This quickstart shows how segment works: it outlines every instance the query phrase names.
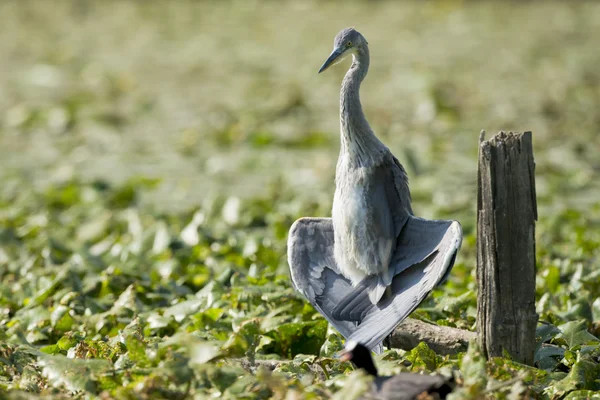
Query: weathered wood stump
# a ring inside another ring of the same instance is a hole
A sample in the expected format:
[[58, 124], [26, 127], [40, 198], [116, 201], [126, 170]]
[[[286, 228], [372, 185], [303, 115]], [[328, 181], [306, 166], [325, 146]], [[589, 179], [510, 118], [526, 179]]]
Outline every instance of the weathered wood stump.
[[535, 167], [533, 156], [531, 131], [521, 134], [501, 132], [490, 140], [483, 141], [483, 131], [480, 143], [478, 168], [477, 263], [478, 299], [477, 322], [478, 339], [482, 350], [487, 357], [502, 356], [505, 349], [515, 361], [532, 365], [535, 346], [535, 331], [538, 319], [535, 309], [535, 224], [537, 213], [534, 171]]

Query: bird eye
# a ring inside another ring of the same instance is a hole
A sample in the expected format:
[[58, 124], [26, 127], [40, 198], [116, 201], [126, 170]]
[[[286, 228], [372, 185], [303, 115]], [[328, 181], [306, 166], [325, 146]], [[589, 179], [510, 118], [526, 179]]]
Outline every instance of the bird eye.
[[350, 41], [349, 40], [346, 44], [346, 47], [351, 47], [352, 46], [352, 42]]

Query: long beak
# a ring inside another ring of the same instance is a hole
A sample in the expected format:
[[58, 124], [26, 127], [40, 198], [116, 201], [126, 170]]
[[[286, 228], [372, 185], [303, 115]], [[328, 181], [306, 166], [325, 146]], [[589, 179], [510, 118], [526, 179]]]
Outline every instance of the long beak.
[[337, 63], [336, 60], [341, 61], [340, 57], [344, 52], [343, 50], [339, 49], [334, 49], [333, 51], [328, 58], [324, 63], [321, 68], [320, 67], [319, 73], [323, 72], [331, 66]]

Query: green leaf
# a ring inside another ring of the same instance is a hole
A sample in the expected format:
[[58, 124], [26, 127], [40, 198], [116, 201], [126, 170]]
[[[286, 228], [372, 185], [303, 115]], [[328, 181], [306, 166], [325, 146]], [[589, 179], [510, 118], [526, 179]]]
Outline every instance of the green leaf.
[[352, 400], [361, 398], [371, 390], [373, 382], [373, 377], [368, 375], [363, 370], [353, 372], [343, 380], [343, 384], [341, 390], [336, 393], [332, 398], [332, 400]]
[[405, 355], [406, 360], [410, 361], [414, 367], [424, 368], [430, 371], [436, 370], [437, 364], [437, 357], [434, 351], [429, 348], [426, 343], [420, 342], [418, 345]]
[[255, 147], [260, 148], [265, 147], [269, 145], [275, 141], [274, 137], [272, 133], [261, 131], [263, 132], [253, 132], [248, 135], [247, 139], [250, 144]]
[[561, 333], [560, 329], [553, 325], [548, 323], [541, 323], [536, 329], [536, 337], [539, 343], [543, 343], [548, 341], [557, 335]]
[[57, 346], [62, 350], [66, 351], [77, 344], [79, 341], [76, 335], [71, 334], [67, 333], [57, 342]]
[[586, 390], [578, 390], [576, 391], [570, 392], [565, 398], [564, 396], [564, 400], [600, 400], [600, 393], [594, 391]]
[[571, 302], [567, 312], [561, 313], [560, 314], [561, 317], [566, 320], [574, 320], [585, 319], [590, 323], [593, 319], [593, 314], [591, 306], [585, 297], [579, 297]]
[[48, 257], [51, 262], [58, 265], [63, 264], [70, 258], [73, 252], [68, 246], [56, 239], [51, 237], [48, 243]]
[[585, 320], [580, 320], [578, 321], [574, 321], [568, 322], [558, 327], [562, 333], [558, 337], [564, 338], [567, 341], [569, 348], [579, 345], [584, 344], [589, 344], [600, 340], [594, 336], [587, 331], [587, 324]]
[[474, 291], [468, 291], [457, 297], [451, 296], [446, 296], [441, 299], [436, 308], [437, 311], [452, 314], [458, 313], [458, 312], [466, 309], [470, 305], [476, 305], [476, 296]]
[[254, 358], [254, 352], [259, 343], [260, 325], [259, 321], [255, 319], [249, 320], [241, 324], [234, 334], [230, 336], [229, 340], [223, 345], [222, 350], [226, 352], [230, 357], [243, 356], [245, 355], [251, 358]]
[[337, 353], [344, 349], [344, 345], [342, 341], [342, 337], [335, 333], [333, 333], [328, 336], [326, 340], [321, 347], [319, 354], [323, 357], [332, 357]]
[[61, 209], [65, 209], [74, 205], [81, 201], [81, 195], [80, 186], [75, 183], [72, 183], [62, 186], [51, 187], [46, 193], [45, 196], [48, 203], [50, 207], [55, 208]]
[[153, 314], [147, 317], [146, 321], [148, 325], [149, 328], [153, 330], [163, 328], [169, 326], [172, 320], [171, 319], [164, 316], [162, 316], [156, 313], [153, 313]]
[[257, 378], [251, 375], [243, 375], [238, 377], [234, 383], [225, 390], [224, 395], [227, 399], [227, 397], [234, 399], [242, 398], [247, 397], [251, 393], [255, 393], [264, 398], [270, 397], [271, 391], [263, 385], [259, 385]]
[[38, 306], [45, 302], [49, 298], [61, 287], [68, 273], [68, 269], [62, 269], [57, 275], [48, 286], [41, 290], [37, 292], [32, 300], [28, 303], [28, 307]]
[[482, 393], [488, 381], [486, 371], [486, 361], [478, 345], [475, 341], [470, 342], [467, 350], [460, 363], [460, 368], [464, 381], [464, 386], [473, 394]]
[[64, 388], [71, 392], [80, 391], [84, 391], [92, 393], [96, 393], [96, 387], [95, 380], [112, 369], [112, 363], [105, 360], [88, 360], [72, 359], [62, 356], [57, 356], [45, 355], [38, 360], [44, 376], [48, 379], [48, 383], [55, 388]]
[[146, 345], [141, 339], [134, 335], [126, 337], [125, 344], [127, 349], [127, 353], [130, 360], [134, 362], [137, 366], [143, 368], [151, 366], [151, 363], [147, 355], [146, 350]]
[[292, 358], [298, 354], [319, 354], [320, 349], [325, 339], [327, 328], [327, 321], [320, 319], [321, 320], [293, 323], [286, 323], [273, 330], [265, 334], [275, 340], [273, 347], [265, 346], [268, 350], [274, 351], [279, 354]]
[[58, 306], [56, 310], [53, 312], [52, 317], [54, 328], [57, 333], [61, 334], [70, 331], [75, 322], [74, 318], [70, 315], [70, 311], [71, 311], [68, 307], [64, 306]]
[[197, 313], [202, 306], [204, 301], [200, 299], [191, 299], [193, 300], [183, 301], [168, 308], [164, 311], [163, 315], [166, 317], [173, 317], [176, 322], [180, 322], [184, 320], [189, 315]]
[[126, 208], [134, 205], [137, 200], [137, 189], [134, 182], [129, 182], [109, 194], [107, 201], [110, 207], [120, 209]]
[[44, 353], [52, 355], [61, 353], [61, 348], [56, 344], [52, 345], [45, 346], [39, 349]]
[[104, 212], [90, 220], [85, 223], [81, 224], [77, 229], [77, 239], [82, 242], [95, 242], [99, 241], [104, 238], [107, 229], [112, 215], [108, 212]]
[[213, 343], [208, 342], [204, 341], [194, 340], [189, 343], [190, 362], [193, 364], [203, 364], [208, 362], [220, 356], [221, 354], [219, 347]]
[[559, 288], [560, 280], [560, 269], [555, 266], [551, 266], [542, 272], [542, 276], [544, 279], [544, 292], [548, 291], [553, 294], [555, 294]]
[[553, 389], [561, 393], [567, 393], [577, 389], [600, 390], [600, 382], [597, 380], [600, 375], [600, 365], [594, 362], [586, 360], [580, 360], [575, 363], [567, 376], [560, 381], [553, 385]]
[[557, 346], [549, 345], [543, 345], [538, 348], [535, 352], [534, 357], [534, 363], [538, 368], [548, 370], [552, 370], [559, 364], [560, 360], [565, 354], [565, 349]]
[[216, 368], [209, 370], [208, 377], [213, 386], [221, 392], [225, 391], [228, 388], [235, 383], [239, 376], [243, 376], [244, 370], [238, 368], [228, 367], [223, 367], [221, 368]]
[[314, 377], [311, 369], [309, 364], [304, 362], [283, 362], [278, 364], [274, 371], [284, 373], [289, 376], [295, 379], [304, 379], [302, 378], [307, 377], [311, 380], [311, 384]]

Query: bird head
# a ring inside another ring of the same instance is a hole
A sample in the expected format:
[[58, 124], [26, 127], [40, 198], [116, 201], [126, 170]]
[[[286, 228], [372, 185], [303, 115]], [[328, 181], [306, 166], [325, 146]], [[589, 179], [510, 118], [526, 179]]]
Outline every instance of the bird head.
[[366, 47], [368, 43], [364, 37], [357, 31], [353, 28], [345, 28], [337, 34], [334, 40], [334, 46], [332, 52], [320, 69], [319, 73], [323, 72], [331, 66], [340, 62], [349, 55], [357, 52]]

